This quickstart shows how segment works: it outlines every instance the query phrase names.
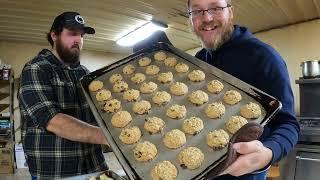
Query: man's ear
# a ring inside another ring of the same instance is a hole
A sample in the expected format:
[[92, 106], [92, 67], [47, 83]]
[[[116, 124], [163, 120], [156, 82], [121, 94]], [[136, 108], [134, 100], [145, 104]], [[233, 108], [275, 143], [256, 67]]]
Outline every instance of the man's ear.
[[53, 41], [55, 42], [57, 40], [57, 36], [55, 32], [53, 30], [50, 34]]
[[229, 12], [232, 19], [233, 19], [233, 16], [234, 10], [233, 6], [231, 6]]

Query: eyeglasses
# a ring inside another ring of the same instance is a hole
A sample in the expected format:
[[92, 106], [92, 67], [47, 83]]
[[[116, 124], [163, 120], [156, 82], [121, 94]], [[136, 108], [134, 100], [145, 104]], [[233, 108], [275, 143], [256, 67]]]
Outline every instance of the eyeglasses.
[[190, 11], [188, 12], [189, 16], [194, 17], [199, 17], [204, 15], [206, 11], [207, 12], [208, 12], [209, 15], [213, 15], [217, 16], [221, 15], [221, 12], [226, 8], [232, 7], [231, 6], [229, 3], [227, 6], [223, 7], [215, 7], [204, 10], [198, 10]]

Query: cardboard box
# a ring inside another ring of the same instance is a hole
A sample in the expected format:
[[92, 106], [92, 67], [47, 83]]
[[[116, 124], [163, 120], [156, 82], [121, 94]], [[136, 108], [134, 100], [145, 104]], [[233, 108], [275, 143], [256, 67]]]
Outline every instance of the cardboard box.
[[10, 174], [14, 173], [14, 165], [13, 148], [13, 144], [11, 143], [7, 143], [4, 148], [0, 148], [0, 174]]
[[15, 151], [16, 163], [17, 169], [25, 168], [29, 168], [28, 167], [25, 157], [23, 147], [21, 143], [20, 144], [16, 144], [15, 147]]

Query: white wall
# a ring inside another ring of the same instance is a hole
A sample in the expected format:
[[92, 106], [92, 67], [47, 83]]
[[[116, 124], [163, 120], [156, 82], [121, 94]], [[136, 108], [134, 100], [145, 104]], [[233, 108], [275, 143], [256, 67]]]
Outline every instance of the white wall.
[[293, 90], [295, 98], [295, 108], [298, 115], [300, 113], [299, 108], [299, 85], [295, 84], [295, 80], [302, 76], [300, 64], [304, 61], [314, 59], [320, 60], [320, 20], [315, 20], [304, 23], [290, 26], [285, 28], [277, 29], [270, 31], [262, 33], [256, 34], [258, 38], [271, 45], [279, 51], [282, 56], [286, 61]]
[[[295, 80], [299, 79], [302, 75], [300, 65], [301, 62], [308, 60], [315, 59], [320, 60], [320, 20], [316, 20], [308, 22], [285, 27], [255, 34], [256, 37], [272, 46], [281, 54], [285, 61], [286, 61], [292, 86], [295, 99], [295, 110], [299, 116], [299, 85], [295, 84]], [[186, 51], [191, 54], [196, 53], [199, 48]]]
[[[2, 61], [2, 63], [6, 63], [11, 64], [13, 69], [15, 72], [15, 77], [19, 77], [22, 69], [25, 63], [35, 57], [39, 51], [40, 51], [44, 48], [51, 49], [51, 47], [43, 45], [28, 43], [2, 41], [1, 41], [0, 42], [0, 58]], [[93, 71], [111, 63], [122, 58], [127, 56], [127, 54], [121, 54], [107, 53], [91, 51], [82, 50], [81, 55], [81, 59], [80, 57], [81, 64], [85, 65], [90, 71]]]

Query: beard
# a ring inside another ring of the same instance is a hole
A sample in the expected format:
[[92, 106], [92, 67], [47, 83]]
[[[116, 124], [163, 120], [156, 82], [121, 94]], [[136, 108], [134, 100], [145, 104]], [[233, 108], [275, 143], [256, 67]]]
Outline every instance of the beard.
[[[60, 38], [60, 36], [56, 42], [56, 50], [61, 59], [64, 63], [73, 64], [77, 63], [79, 62], [80, 52], [80, 48], [78, 44], [76, 44], [72, 45], [70, 49], [64, 45]], [[72, 50], [76, 48], [77, 50]]]
[[[221, 31], [216, 35], [211, 37], [210, 39], [203, 39], [200, 32], [199, 32], [193, 28], [192, 29], [193, 31], [201, 42], [203, 47], [207, 49], [211, 49], [215, 50], [219, 48], [229, 40], [230, 40], [231, 37], [234, 29], [232, 18], [229, 18], [226, 24], [222, 25], [220, 24]], [[212, 22], [202, 24], [199, 29], [201, 29], [206, 26], [218, 24], [213, 21], [210, 21]]]

